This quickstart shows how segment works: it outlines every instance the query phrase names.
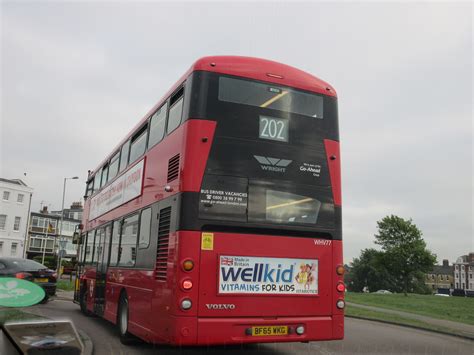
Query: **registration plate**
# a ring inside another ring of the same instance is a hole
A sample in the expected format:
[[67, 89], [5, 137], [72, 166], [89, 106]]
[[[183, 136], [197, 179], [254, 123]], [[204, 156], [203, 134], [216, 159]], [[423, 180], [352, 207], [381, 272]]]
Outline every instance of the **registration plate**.
[[287, 335], [288, 333], [288, 327], [286, 326], [260, 326], [256, 327], [252, 327], [252, 336], [274, 336]]
[[48, 278], [35, 278], [34, 280], [35, 282], [39, 282], [44, 283], [49, 281]]

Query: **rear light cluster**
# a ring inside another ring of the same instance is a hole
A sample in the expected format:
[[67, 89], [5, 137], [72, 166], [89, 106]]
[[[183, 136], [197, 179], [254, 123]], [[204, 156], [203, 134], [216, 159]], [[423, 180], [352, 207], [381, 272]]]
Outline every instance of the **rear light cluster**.
[[[336, 290], [340, 293], [344, 293], [346, 289], [343, 281], [338, 281], [337, 285], [336, 286]], [[336, 274], [339, 276], [343, 276], [345, 271], [343, 265], [338, 265], [336, 268]], [[341, 310], [345, 308], [345, 303], [343, 299], [338, 299], [336, 303], [336, 307]]]
[[[194, 268], [194, 263], [191, 259], [187, 259], [182, 262], [182, 267], [183, 271], [188, 272], [192, 271]], [[186, 291], [190, 291], [193, 287], [193, 281], [189, 278], [185, 278], [187, 279], [182, 280], [181, 285], [182, 290]], [[182, 310], [188, 310], [192, 308], [192, 303], [191, 299], [187, 298], [186, 298], [182, 300], [181, 301], [180, 305]]]
[[21, 279], [30, 279], [32, 276], [32, 274], [24, 272], [20, 272], [15, 274], [15, 277]]

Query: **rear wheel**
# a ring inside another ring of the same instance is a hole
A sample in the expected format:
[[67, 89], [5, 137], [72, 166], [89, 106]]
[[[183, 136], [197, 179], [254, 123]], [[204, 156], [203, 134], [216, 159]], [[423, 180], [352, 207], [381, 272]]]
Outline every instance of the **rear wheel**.
[[42, 304], [46, 304], [47, 303], [49, 299], [49, 295], [47, 294], [46, 293], [43, 299], [40, 303]]
[[122, 344], [127, 345], [131, 344], [136, 340], [128, 331], [129, 311], [128, 300], [126, 294], [122, 294], [119, 305], [119, 309], [117, 317], [117, 323], [119, 334], [120, 340]]

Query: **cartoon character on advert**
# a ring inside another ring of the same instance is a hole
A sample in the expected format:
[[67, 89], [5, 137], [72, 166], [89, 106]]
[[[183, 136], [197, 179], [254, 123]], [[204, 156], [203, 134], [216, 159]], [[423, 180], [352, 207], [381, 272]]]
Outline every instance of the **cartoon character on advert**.
[[315, 269], [316, 265], [314, 263], [310, 265], [311, 264], [307, 264], [303, 263], [300, 266], [300, 272], [296, 275], [295, 280], [305, 288], [303, 289], [310, 289], [310, 287], [314, 279], [314, 275], [312, 273]]

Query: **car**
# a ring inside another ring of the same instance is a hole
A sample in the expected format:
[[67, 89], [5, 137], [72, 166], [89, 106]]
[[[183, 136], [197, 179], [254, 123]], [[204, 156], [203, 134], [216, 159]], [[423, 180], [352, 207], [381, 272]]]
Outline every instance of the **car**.
[[42, 264], [29, 259], [5, 257], [0, 257], [0, 277], [13, 277], [33, 282], [42, 287], [46, 295], [42, 302], [46, 302], [50, 296], [54, 296], [56, 292], [57, 275], [55, 271], [49, 269]]
[[387, 290], [379, 290], [373, 293], [380, 294], [392, 294], [392, 292]]

